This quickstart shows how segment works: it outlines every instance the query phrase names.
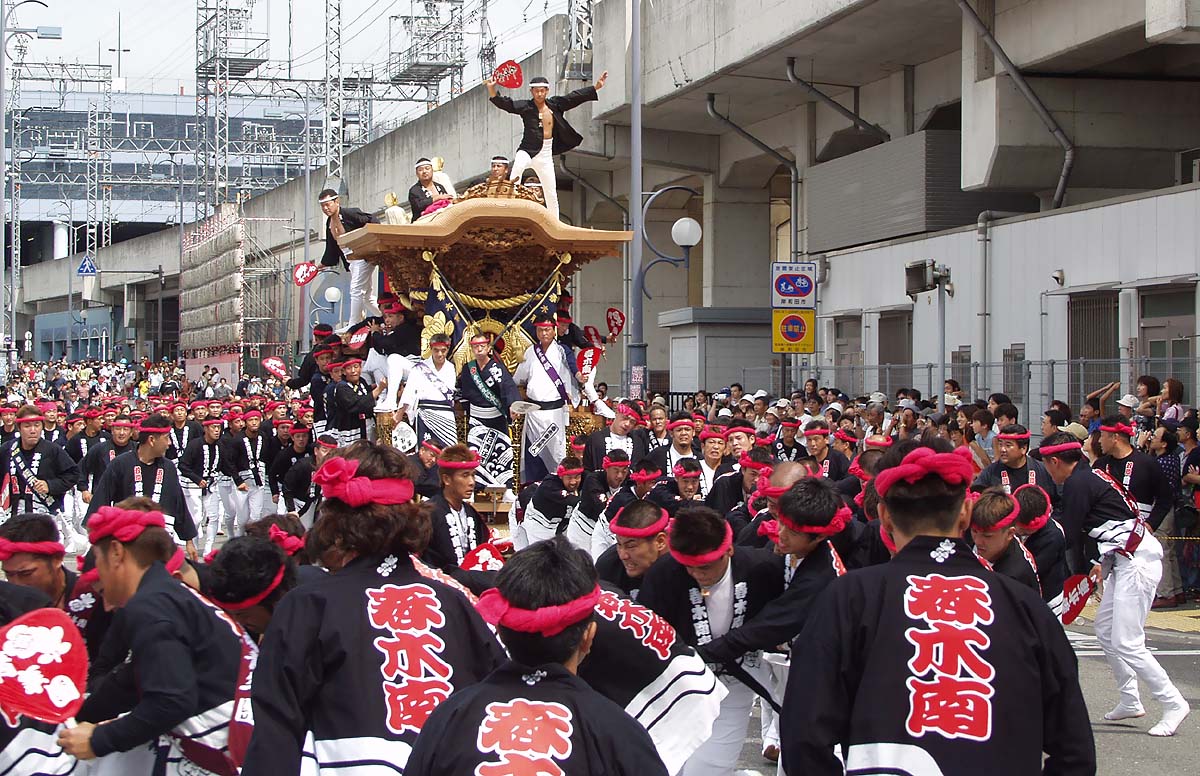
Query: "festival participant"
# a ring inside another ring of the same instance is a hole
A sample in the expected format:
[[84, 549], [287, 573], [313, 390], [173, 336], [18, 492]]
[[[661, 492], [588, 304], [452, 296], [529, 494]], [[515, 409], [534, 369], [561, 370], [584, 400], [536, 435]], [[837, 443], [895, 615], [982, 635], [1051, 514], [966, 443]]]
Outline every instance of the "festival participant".
[[466, 363], [457, 380], [457, 390], [468, 405], [468, 445], [479, 452], [482, 462], [476, 473], [480, 487], [501, 487], [512, 490], [513, 482], [513, 451], [508, 420], [517, 418], [511, 409], [512, 403], [520, 398], [515, 382], [503, 363], [492, 355], [492, 338], [482, 330], [472, 335], [469, 342], [473, 358]]
[[20, 586], [37, 590], [49, 598], [48, 606], [65, 610], [79, 576], [63, 564], [66, 550], [60, 540], [60, 533], [51, 516], [39, 513], [27, 513], [17, 515], [0, 525], [0, 565], [7, 581]]
[[[335, 379], [333, 367], [338, 361], [338, 345], [328, 341], [312, 352], [317, 368], [308, 385], [310, 399], [312, 403], [313, 422], [315, 433], [324, 433], [326, 429], [330, 429], [324, 396], [327, 388]], [[340, 342], [336, 335], [331, 335], [329, 339]], [[340, 378], [340, 368], [336, 377]]]
[[[82, 412], [84, 427], [82, 431], [71, 438], [63, 447], [71, 458], [77, 465], [81, 465], [88, 452], [96, 445], [108, 438], [108, 434], [104, 431], [104, 416], [98, 408], [92, 407]], [[82, 521], [87, 509], [87, 504], [82, 497], [82, 490], [73, 487], [64, 500], [64, 510], [81, 540], [85, 537], [82, 528]], [[86, 487], [95, 483], [84, 483]]]
[[625, 505], [610, 522], [609, 526], [616, 539], [616, 544], [603, 552], [595, 561], [596, 568], [599, 578], [615, 586], [631, 599], [636, 601], [646, 573], [657, 561], [668, 553], [667, 532], [670, 518], [666, 511], [659, 505], [640, 498]]
[[244, 428], [234, 447], [237, 453], [235, 464], [239, 478], [247, 487], [244, 499], [244, 515], [239, 516], [239, 525], [243, 526], [247, 523], [257, 520], [270, 511], [270, 490], [268, 480], [268, 468], [273, 452], [274, 445], [272, 438], [262, 433], [261, 426], [262, 419], [261, 412], [257, 410], [250, 410], [243, 415]]
[[198, 533], [185, 501], [177, 468], [165, 455], [170, 442], [168, 418], [156, 413], [147, 417], [139, 426], [138, 445], [132, 455], [119, 456], [111, 462], [98, 481], [88, 506], [86, 522], [102, 507], [113, 505], [131, 497], [147, 497], [164, 511], [166, 529], [177, 544], [184, 546], [188, 557], [197, 561], [198, 556], [194, 541]]
[[481, 680], [505, 659], [502, 648], [461, 592], [421, 573], [411, 557], [429, 537], [429, 513], [412, 503], [413, 482], [396, 474], [407, 470], [402, 454], [391, 448], [361, 440], [325, 462], [313, 477], [325, 493], [320, 516], [309, 533], [309, 547], [331, 573], [321, 584], [303, 585], [292, 590], [274, 610], [262, 644], [252, 690], [254, 730], [241, 775], [266, 776], [300, 773], [306, 747], [322, 773], [369, 766], [373, 773], [403, 772], [413, 744], [433, 709], [452, 694]]
[[[310, 452], [298, 460], [281, 479], [281, 496], [288, 513], [295, 514], [303, 527], [307, 530], [311, 529], [317, 517], [321, 497], [319, 489], [313, 481], [313, 475], [320, 466], [338, 447], [336, 438], [329, 433], [318, 436]], [[306, 428], [298, 425], [297, 429]]]
[[793, 462], [808, 455], [807, 449], [797, 440], [797, 436], [800, 423], [799, 419], [789, 418], [780, 420], [780, 431], [779, 438], [774, 441], [772, 452], [776, 461], [788, 461]]
[[[1091, 470], [1082, 459], [1081, 445], [1073, 436], [1061, 431], [1042, 440], [1038, 452], [1049, 474], [1061, 488], [1063, 525], [1066, 536], [1068, 564], [1072, 570], [1087, 571], [1094, 585], [1102, 586], [1102, 598], [1095, 622], [1095, 633], [1117, 681], [1119, 701], [1104, 717], [1108, 722], [1145, 716], [1139, 692], [1138, 681], [1145, 683], [1164, 709], [1163, 718], [1148, 730], [1153, 736], [1173, 736], [1191, 708], [1145, 644], [1145, 623], [1162, 571], [1162, 547], [1141, 518], [1141, 505], [1101, 465]], [[1119, 430], [1102, 432], [1111, 438], [1125, 435]]]
[[734, 462], [739, 461], [743, 454], [754, 448], [754, 428], [752, 424], [742, 418], [735, 418], [727, 423], [725, 429], [726, 453]]
[[1112, 479], [1120, 484], [1136, 503], [1140, 519], [1149, 524], [1152, 530], [1157, 530], [1174, 505], [1175, 495], [1172, 491], [1170, 482], [1154, 458], [1148, 454], [1133, 448], [1130, 441], [1135, 429], [1119, 416], [1109, 416], [1104, 419], [1100, 428], [1100, 444], [1103, 455], [1094, 462], [1093, 468], [1104, 471]]
[[412, 221], [416, 222], [435, 203], [453, 201], [454, 194], [441, 182], [434, 180], [434, 168], [433, 163], [428, 157], [422, 157], [416, 160], [414, 167], [417, 180], [409, 189], [408, 198]]
[[0, 405], [0, 445], [4, 445], [17, 439], [19, 435], [15, 423], [16, 413], [19, 408], [12, 404]]
[[[221, 519], [221, 500], [217, 484], [220, 476], [222, 447], [219, 443], [223, 424], [220, 418], [209, 418], [202, 421], [202, 435], [190, 441], [180, 457], [178, 467], [185, 500], [192, 518], [200, 523], [200, 531], [204, 536], [202, 551], [205, 556], [213, 550]], [[229, 536], [233, 536], [231, 528]]]
[[849, 460], [841, 453], [830, 448], [829, 442], [830, 430], [829, 423], [821, 419], [816, 419], [806, 424], [804, 431], [805, 446], [809, 454], [817, 463], [820, 469], [820, 475], [837, 483], [848, 475], [849, 467]]
[[659, 482], [647, 497], [651, 502], [661, 505], [672, 517], [679, 508], [698, 502], [703, 503], [704, 499], [700, 494], [701, 465], [695, 458], [684, 458], [677, 462], [671, 471], [671, 477]]
[[554, 339], [555, 325], [551, 317], [539, 316], [534, 323], [537, 342], [526, 349], [523, 360], [514, 377], [516, 384], [525, 386], [527, 400], [538, 405], [538, 409], [526, 412], [522, 432], [522, 461], [520, 469], [524, 482], [539, 482], [556, 469], [563, 458], [566, 448], [566, 432], [570, 417], [570, 409], [579, 403], [579, 393], [576, 380], [580, 377], [567, 357], [566, 352]]
[[507, 178], [511, 162], [506, 156], [498, 154], [491, 158], [489, 172], [489, 180], [502, 180]]
[[411, 371], [400, 400], [396, 415], [398, 420], [404, 420], [406, 416], [411, 417], [413, 426], [419, 440], [428, 442], [442, 449], [456, 443], [457, 431], [453, 408], [457, 375], [453, 363], [447, 360], [451, 343], [450, 335], [439, 333], [430, 338], [430, 357], [416, 363]]
[[[514, 556], [498, 576], [498, 587], [483, 594], [476, 608], [494, 625], [512, 657], [484, 680], [455, 694], [430, 716], [408, 760], [407, 771], [430, 776], [521, 772], [588, 774], [668, 774], [648, 733], [623, 710], [575, 675], [591, 650], [598, 626], [593, 620], [601, 596], [595, 572], [586, 553], [573, 547], [562, 537], [535, 544]], [[477, 742], [474, 747], [454, 744], [464, 738]]]
[[81, 462], [81, 477], [78, 486], [83, 503], [90, 503], [95, 485], [116, 456], [134, 450], [137, 444], [132, 440], [136, 425], [128, 415], [118, 415], [109, 425], [109, 438], [91, 447]]
[[630, 460], [623, 450], [614, 450], [602, 460], [601, 471], [586, 472], [581, 482], [579, 502], [571, 513], [565, 535], [576, 546], [590, 551], [592, 538], [597, 522], [603, 515], [611, 499], [620, 491], [630, 471]]
[[625, 505], [634, 501], [646, 499], [655, 486], [663, 478], [663, 472], [655, 467], [652, 463], [644, 459], [632, 465], [623, 485], [609, 498], [602, 517], [598, 518], [594, 526], [591, 545], [589, 551], [593, 558], [597, 558], [607, 549], [616, 543], [616, 539], [610, 528], [610, 522]]
[[[257, 641], [261, 641], [274, 611], [284, 596], [297, 586], [297, 567], [292, 555], [303, 548], [303, 540], [283, 533], [279, 541], [248, 535], [232, 539], [224, 545], [209, 564], [208, 592], [211, 599], [252, 635]], [[289, 554], [284, 544], [294, 550]]]
[[88, 545], [85, 536], [76, 533], [71, 520], [64, 513], [64, 499], [80, 479], [79, 468], [63, 448], [43, 439], [43, 416], [35, 407], [26, 405], [17, 411], [15, 427], [18, 433], [18, 442], [0, 447], [0, 471], [5, 473], [9, 489], [10, 514], [41, 512], [51, 515], [61, 532], [68, 550], [79, 553], [87, 552]]
[[275, 512], [286, 511], [279, 508], [281, 504], [282, 480], [290, 469], [294, 465], [310, 451], [310, 429], [303, 425], [294, 425], [289, 421], [285, 421], [288, 432], [287, 445], [279, 448], [271, 460], [267, 478], [272, 502], [276, 507]]
[[[689, 506], [678, 511], [668, 535], [670, 556], [655, 563], [644, 575], [638, 601], [667, 620], [686, 643], [698, 647], [737, 628], [756, 615], [783, 591], [783, 559], [769, 552], [733, 546], [733, 530], [720, 514], [702, 505]], [[687, 776], [732, 773], [744, 744], [755, 692], [749, 686], [767, 679], [757, 652], [724, 667], [721, 679], [728, 691], [709, 739], [691, 756], [681, 772]]]
[[333, 394], [333, 411], [332, 415], [335, 419], [334, 427], [338, 430], [341, 446], [347, 446], [361, 439], [367, 439], [370, 431], [374, 426], [374, 415], [376, 398], [387, 388], [386, 381], [372, 387], [362, 380], [362, 359], [355, 357], [349, 357], [342, 364], [342, 380], [334, 385]]
[[667, 429], [669, 414], [666, 408], [659, 405], [654, 405], [648, 414], [648, 425], [645, 429], [638, 428], [632, 433], [643, 438], [647, 451], [663, 446], [669, 446], [672, 442], [672, 437]]
[[615, 451], [622, 451], [630, 461], [639, 461], [647, 455], [647, 444], [643, 434], [639, 433], [638, 424], [641, 419], [641, 414], [632, 401], [627, 400], [616, 404], [615, 414], [609, 427], [596, 430], [587, 436], [586, 445], [581, 455], [584, 468], [591, 472], [601, 471], [603, 460]]
[[563, 459], [555, 473], [542, 480], [537, 487], [524, 515], [524, 519], [513, 534], [514, 546], [519, 550], [538, 541], [550, 538], [565, 531], [571, 515], [580, 501], [579, 491], [584, 471], [583, 463], [572, 455]]
[[585, 102], [598, 99], [597, 91], [604, 86], [608, 74], [606, 70], [593, 85], [571, 92], [564, 96], [548, 97], [550, 84], [545, 77], [534, 77], [530, 82], [531, 100], [517, 100], [498, 94], [495, 82], [489, 78], [484, 81], [492, 104], [505, 111], [520, 116], [523, 124], [523, 134], [513, 163], [510, 180], [519, 182], [525, 169], [532, 168], [542, 186], [548, 211], [555, 222], [560, 218], [553, 156], [568, 152], [582, 142], [582, 137], [566, 120], [563, 113]]
[[442, 491], [437, 464], [443, 450], [428, 442], [421, 442], [415, 451], [407, 457], [417, 473], [414, 479], [415, 491], [420, 497], [428, 499], [432, 498]]
[[701, 468], [700, 493], [706, 500], [711, 492], [717, 480], [727, 475], [736, 473], [734, 463], [726, 460], [725, 455], [726, 444], [724, 431], [712, 426], [706, 426], [700, 431], [698, 436], [701, 447]]
[[202, 428], [199, 422], [188, 419], [188, 407], [184, 402], [178, 401], [170, 405], [171, 432], [170, 430], [171, 444], [167, 456], [172, 461], [178, 463], [178, 459], [191, 440], [202, 435]]
[[356, 323], [366, 315], [379, 315], [372, 292], [375, 266], [365, 261], [359, 260], [348, 261], [351, 252], [338, 244], [338, 238], [346, 233], [377, 221], [374, 216], [359, 209], [341, 206], [339, 193], [327, 187], [319, 193], [318, 199], [322, 212], [326, 215], [325, 236], [325, 249], [320, 263], [327, 267], [336, 267], [339, 263], [348, 268], [350, 275], [350, 305], [347, 319], [350, 324]]
[[[89, 520], [89, 539], [95, 547], [96, 567], [107, 606], [123, 610], [114, 620], [108, 638], [128, 647], [128, 663], [137, 686], [115, 716], [102, 724], [83, 722], [59, 732], [59, 745], [82, 761], [135, 749], [164, 736], [169, 745], [164, 768], [167, 774], [226, 773], [236, 768], [230, 749], [235, 690], [240, 676], [256, 658], [254, 644], [242, 630], [197, 593], [173, 579], [160, 560], [173, 554], [173, 542], [160, 511], [146, 511], [157, 504], [131, 499], [115, 506], [102, 506]], [[167, 431], [153, 433], [165, 453]]]
[[43, 436], [46, 440], [61, 445], [65, 445], [65, 431], [60, 424], [58, 405], [54, 402], [39, 402], [38, 407], [42, 412], [44, 418], [43, 425]]
[[420, 557], [426, 564], [450, 573], [458, 569], [472, 550], [489, 540], [490, 533], [483, 518], [471, 503], [475, 491], [476, 470], [480, 464], [479, 456], [465, 445], [457, 444], [445, 448], [438, 457], [438, 469], [441, 488], [439, 493], [430, 499], [432, 533], [427, 547]]
[[979, 493], [971, 508], [970, 531], [976, 554], [988, 562], [995, 572], [1007, 576], [1042, 596], [1042, 589], [1033, 557], [1026, 549], [1016, 534], [1016, 523], [1020, 509], [1016, 499], [998, 488], [989, 488]]
[[966, 451], [952, 452], [949, 443], [937, 438], [929, 443], [903, 442], [887, 454], [873, 483], [881, 498], [878, 508], [885, 528], [900, 549], [891, 561], [834, 579], [820, 596], [797, 643], [802, 646], [803, 671], [793, 667], [788, 679], [780, 725], [783, 771], [815, 776], [854, 773], [1004, 774], [1025, 773], [1095, 774], [1095, 751], [1073, 652], [1060, 625], [1036, 595], [1022, 585], [984, 568], [962, 537], [971, 519], [964, 495], [974, 473]]
[[995, 445], [997, 460], [982, 470], [973, 483], [973, 487], [980, 490], [987, 487], [998, 486], [1007, 494], [1011, 494], [1019, 487], [1026, 484], [1037, 485], [1048, 492], [1056, 492], [1052, 482], [1041, 463], [1028, 456], [1031, 434], [1025, 427], [1018, 424], [1010, 424], [1001, 428], [995, 439]]
[[693, 459], [697, 457], [693, 444], [695, 433], [694, 425], [689, 414], [682, 412], [673, 415], [667, 427], [673, 442], [667, 446], [659, 446], [648, 453], [647, 457], [659, 468], [666, 472], [671, 472], [679, 462], [685, 459]]
[[[333, 327], [324, 323], [317, 323], [312, 330], [312, 341], [310, 351], [303, 357], [296, 376], [285, 381], [285, 387], [293, 391], [297, 391], [309, 385], [318, 370], [314, 352], [321, 348], [324, 339], [333, 334]], [[203, 417], [196, 420], [202, 421]]]
[[[727, 515], [740, 504], [748, 503], [755, 491], [760, 473], [771, 468], [773, 462], [769, 450], [764, 447], [754, 447], [742, 456], [738, 461], [740, 469], [737, 474], [718, 479], [706, 499], [706, 503], [720, 514]], [[743, 526], [735, 526], [735, 532], [740, 530]]]
[[1043, 599], [1055, 614], [1061, 616], [1064, 610], [1064, 584], [1067, 577], [1066, 537], [1062, 525], [1051, 517], [1052, 505], [1048, 494], [1038, 486], [1026, 484], [1018, 487], [1013, 495], [1020, 507], [1015, 524], [1017, 533], [1034, 559]]
[[421, 335], [420, 327], [407, 319], [405, 306], [396, 299], [385, 304], [381, 298], [382, 325], [374, 324], [368, 340], [369, 351], [364, 364], [364, 372], [369, 375], [373, 384], [386, 384], [386, 389], [378, 399], [374, 410], [376, 414], [395, 411], [398, 393], [421, 349], [420, 339]]

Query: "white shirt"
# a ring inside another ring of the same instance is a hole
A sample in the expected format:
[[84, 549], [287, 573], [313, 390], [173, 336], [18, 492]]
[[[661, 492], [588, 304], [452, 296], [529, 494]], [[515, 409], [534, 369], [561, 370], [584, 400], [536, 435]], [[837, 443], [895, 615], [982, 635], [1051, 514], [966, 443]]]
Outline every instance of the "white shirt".
[[710, 630], [713, 639], [726, 635], [730, 630], [734, 616], [733, 607], [732, 561], [730, 560], [725, 573], [719, 581], [708, 590], [708, 595], [703, 598], [707, 611]]
[[[535, 351], [541, 345], [535, 344], [526, 349], [523, 360], [514, 377], [516, 384], [526, 385], [526, 394], [529, 400], [540, 402], [554, 402], [562, 398], [553, 382], [543, 367]], [[574, 378], [575, 369], [573, 364], [568, 364], [565, 349], [555, 340], [546, 351], [547, 360], [561, 379], [573, 407], [579, 403], [579, 391]]]
[[[433, 383], [429, 373], [419, 367], [411, 369], [402, 395], [398, 405], [412, 410], [421, 400], [443, 402], [448, 400], [446, 393], [437, 385]], [[457, 374], [453, 365], [449, 360], [445, 361], [440, 369], [436, 369], [431, 358], [427, 358], [422, 361], [436, 376], [439, 381], [450, 391], [454, 390], [457, 379]]]

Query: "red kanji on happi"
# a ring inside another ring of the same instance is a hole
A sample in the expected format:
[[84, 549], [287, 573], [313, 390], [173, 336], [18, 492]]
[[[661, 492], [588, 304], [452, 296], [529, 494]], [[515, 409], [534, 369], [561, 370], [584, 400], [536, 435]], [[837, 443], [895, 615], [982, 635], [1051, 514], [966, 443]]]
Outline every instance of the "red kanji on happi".
[[475, 776], [565, 776], [563, 769], [552, 760], [541, 757], [518, 754], [503, 754], [499, 762], [485, 762], [477, 765], [474, 772]]
[[610, 592], [603, 591], [597, 603], [596, 612], [607, 620], [614, 622], [621, 628], [629, 631], [647, 647], [656, 653], [660, 659], [667, 659], [676, 639], [676, 632], [669, 623], [650, 610]]
[[400, 586], [388, 584], [380, 588], [368, 590], [368, 616], [373, 627], [395, 631], [418, 632], [445, 625], [445, 619], [440, 603], [431, 588], [422, 584]]
[[488, 704], [477, 735], [477, 747], [480, 752], [491, 752], [501, 755], [501, 760], [482, 763], [475, 770], [477, 776], [501, 775], [544, 776], [564, 773], [554, 759], [564, 760], [570, 757], [573, 747], [571, 736], [574, 731], [571, 710], [559, 703], [516, 699], [510, 702], [494, 702]]
[[419, 733], [429, 717], [439, 704], [448, 698], [453, 689], [449, 682], [442, 679], [417, 679], [406, 677], [402, 683], [383, 682], [387, 711], [385, 722], [388, 729], [397, 734], [408, 732]]
[[419, 677], [436, 676], [449, 679], [452, 672], [452, 667], [441, 658], [441, 653], [445, 646], [445, 641], [434, 633], [414, 633], [396, 632], [393, 638], [379, 637], [374, 640], [374, 646], [386, 656], [381, 669], [385, 677], [394, 679], [400, 676], [414, 676]]
[[909, 711], [905, 727], [911, 736], [920, 737], [930, 733], [951, 739], [962, 738], [980, 741], [988, 740], [991, 734], [994, 667], [985, 659], [991, 638], [980, 628], [994, 621], [989, 587], [983, 579], [971, 576], [953, 577], [932, 574], [924, 576], [910, 575], [904, 597], [905, 614], [927, 626], [906, 628], [905, 637], [915, 650], [907, 665], [913, 675], [906, 680], [909, 696]]

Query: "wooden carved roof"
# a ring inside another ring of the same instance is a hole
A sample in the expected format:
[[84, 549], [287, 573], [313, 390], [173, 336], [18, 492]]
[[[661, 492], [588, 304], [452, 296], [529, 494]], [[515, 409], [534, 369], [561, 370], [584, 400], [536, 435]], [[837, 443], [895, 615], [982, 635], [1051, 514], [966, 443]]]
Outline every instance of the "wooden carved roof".
[[338, 242], [353, 251], [352, 258], [364, 259], [383, 268], [393, 286], [403, 290], [428, 286], [431, 268], [424, 254], [429, 251], [455, 292], [495, 300], [535, 291], [559, 264], [560, 255], [570, 254], [570, 262], [560, 267], [564, 277], [571, 274], [588, 261], [620, 254], [622, 244], [632, 239], [632, 232], [600, 230], [570, 226], [552, 218], [535, 193], [524, 187], [494, 180], [475, 185], [449, 206], [408, 226], [371, 224], [343, 235]]

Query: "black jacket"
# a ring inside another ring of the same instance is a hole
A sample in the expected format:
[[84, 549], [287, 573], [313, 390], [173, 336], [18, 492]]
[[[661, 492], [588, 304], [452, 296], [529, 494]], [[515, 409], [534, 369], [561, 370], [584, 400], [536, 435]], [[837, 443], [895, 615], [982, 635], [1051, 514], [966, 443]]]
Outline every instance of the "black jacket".
[[[582, 137], [564, 118], [564, 112], [584, 103], [598, 99], [595, 87], [589, 86], [561, 96], [548, 96], [545, 101], [554, 118], [554, 126], [552, 132], [552, 154], [557, 155], [572, 150], [582, 142]], [[505, 111], [520, 116], [523, 122], [523, 135], [518, 149], [534, 157], [541, 149], [544, 141], [538, 108], [531, 100], [514, 100], [507, 96], [499, 94], [489, 99], [493, 104]]]
[[[426, 191], [422, 184], [418, 181], [409, 189], [408, 198], [412, 220], [415, 221], [423, 214], [425, 209], [432, 205], [434, 200], [432, 196]], [[439, 183], [432, 181], [435, 189], [440, 194], [448, 194], [449, 192]]]
[[[345, 232], [353, 231], [369, 223], [377, 223], [374, 216], [361, 210], [350, 207], [341, 207], [339, 213]], [[322, 265], [330, 267], [337, 266], [340, 261], [345, 265], [344, 256], [341, 248], [337, 242], [337, 238], [332, 235], [329, 226], [329, 219], [327, 218], [324, 230], [326, 246], [321, 261]]]

